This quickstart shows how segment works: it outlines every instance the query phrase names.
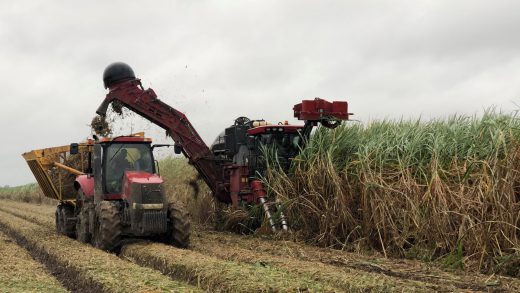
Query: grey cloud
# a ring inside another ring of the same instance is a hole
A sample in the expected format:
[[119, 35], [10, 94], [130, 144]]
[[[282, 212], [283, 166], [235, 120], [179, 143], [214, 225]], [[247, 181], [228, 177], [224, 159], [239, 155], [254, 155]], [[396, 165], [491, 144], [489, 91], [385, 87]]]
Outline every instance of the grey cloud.
[[[516, 1], [218, 1], [155, 1], [146, 3], [125, 1], [1, 1], [0, 22], [0, 77], [2, 81], [2, 101], [0, 121], [8, 141], [1, 149], [0, 185], [13, 185], [34, 181], [20, 155], [22, 151], [78, 141], [89, 135], [88, 124], [105, 93], [100, 78], [105, 66], [114, 61], [125, 61], [132, 66], [145, 85], [153, 87], [163, 100], [186, 113], [208, 143], [236, 117], [242, 115], [275, 121], [290, 119], [292, 106], [304, 98], [348, 99], [355, 118], [363, 121], [388, 117], [440, 117], [458, 112], [472, 115], [493, 104], [507, 111], [514, 110], [520, 94], [520, 38], [518, 34], [520, 4]], [[166, 141], [162, 130], [134, 117], [117, 124], [120, 132], [143, 129], [160, 141]]]

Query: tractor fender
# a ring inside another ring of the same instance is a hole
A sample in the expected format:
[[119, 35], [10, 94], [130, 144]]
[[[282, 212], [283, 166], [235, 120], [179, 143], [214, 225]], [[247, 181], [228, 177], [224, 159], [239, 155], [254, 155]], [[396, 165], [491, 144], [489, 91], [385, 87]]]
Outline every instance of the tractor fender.
[[94, 194], [94, 179], [92, 176], [84, 175], [80, 175], [78, 176], [77, 176], [75, 181], [74, 184], [75, 189], [78, 190], [81, 188], [84, 194], [84, 196], [88, 197], [92, 197]]

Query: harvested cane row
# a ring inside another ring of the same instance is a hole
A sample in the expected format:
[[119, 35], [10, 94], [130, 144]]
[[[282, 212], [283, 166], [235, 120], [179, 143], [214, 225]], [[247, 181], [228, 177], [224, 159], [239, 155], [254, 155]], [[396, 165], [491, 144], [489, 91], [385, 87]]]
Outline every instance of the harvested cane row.
[[[210, 291], [239, 292], [264, 291], [293, 292], [301, 290], [336, 292], [342, 291], [340, 288], [320, 283], [309, 277], [292, 275], [284, 270], [265, 267], [258, 265], [241, 264], [231, 261], [223, 261], [215, 257], [208, 256], [195, 252], [155, 243], [142, 242], [125, 245], [120, 253], [120, 257], [143, 266], [151, 267], [173, 278], [191, 283]], [[9, 207], [2, 207], [0, 210], [40, 225], [44, 228], [51, 229], [54, 224], [51, 215], [44, 215], [23, 211]]]
[[[447, 272], [432, 264], [421, 263], [417, 261], [389, 259], [365, 256], [328, 249], [313, 247], [289, 241], [262, 239], [256, 237], [244, 238], [239, 239], [231, 233], [206, 231], [192, 238], [192, 249], [208, 255], [215, 256], [224, 259], [250, 263], [262, 263], [268, 266], [284, 267], [292, 271], [307, 274], [312, 274], [318, 279], [341, 285], [345, 289], [353, 281], [349, 277], [354, 274], [359, 274], [364, 277], [354, 280], [362, 284], [363, 279], [369, 282], [374, 281], [366, 276], [379, 276], [379, 282], [387, 280], [395, 285], [404, 288], [416, 284], [439, 291], [453, 292], [458, 290], [487, 291], [491, 290], [520, 292], [520, 280], [504, 276]], [[370, 288], [370, 283], [365, 285]]]
[[50, 216], [54, 217], [56, 209], [56, 205], [51, 205], [41, 204], [43, 205], [15, 201], [7, 200], [0, 200], [0, 208], [7, 208], [13, 210], [23, 211], [30, 212], [25, 214], [31, 215]]
[[8, 213], [0, 211], [0, 228], [14, 238], [18, 244], [31, 251], [32, 256], [47, 266], [68, 290], [79, 292], [198, 292], [197, 288], [183, 283], [174, 281], [167, 277], [153, 270], [139, 266], [123, 260], [113, 255], [80, 243], [67, 237], [56, 235], [52, 229], [43, 225], [37, 225]]
[[34, 260], [25, 249], [17, 245], [15, 241], [0, 231], [0, 292], [54, 292], [58, 293], [63, 292], [68, 292], [46, 269], [42, 264]]
[[[228, 259], [232, 261], [221, 261], [222, 255], [217, 253], [210, 256], [199, 253], [178, 249], [160, 244], [143, 243], [127, 245], [122, 249], [121, 256], [142, 265], [153, 267], [169, 275], [174, 275], [178, 278], [189, 281], [194, 277], [193, 273], [185, 270], [197, 270], [197, 282], [206, 283], [204, 287], [211, 288], [221, 287], [224, 291], [250, 291], [260, 287], [270, 290], [278, 290], [285, 287], [289, 292], [304, 288], [320, 291], [352, 291], [370, 289], [377, 291], [390, 291], [405, 288], [412, 290], [442, 289], [441, 287], [419, 282], [393, 278], [374, 273], [351, 270], [341, 270], [324, 264], [280, 259], [275, 263], [280, 265], [270, 265], [260, 259], [247, 265], [238, 266], [234, 261], [244, 261], [240, 259]], [[50, 209], [45, 216], [34, 212], [35, 208], [26, 204], [24, 209], [32, 212], [25, 212], [16, 208], [17, 202], [9, 207], [4, 207], [3, 210], [26, 219], [50, 227], [54, 224]], [[225, 255], [237, 255], [222, 247], [215, 247], [215, 243], [205, 243], [208, 249], [214, 247]], [[218, 284], [224, 276], [227, 281], [223, 284]], [[319, 282], [331, 285], [319, 287]], [[293, 287], [289, 284], [299, 284], [298, 287]], [[307, 280], [307, 284], [301, 284], [302, 280]], [[201, 248], [200, 243], [193, 246]], [[312, 283], [318, 283], [317, 285], [310, 287]], [[294, 278], [291, 274], [299, 276]], [[453, 290], [454, 286], [448, 289]], [[208, 251], [200, 249], [204, 252]]]
[[[509, 278], [494, 276], [450, 274], [436, 268], [410, 261], [399, 261], [376, 258], [364, 257], [338, 251], [307, 246], [287, 241], [275, 241], [263, 239], [244, 237], [233, 234], [210, 231], [203, 231], [192, 236], [192, 249], [206, 255], [201, 257], [207, 261], [207, 255], [222, 259], [270, 268], [277, 268], [285, 270], [294, 275], [306, 277], [311, 276], [315, 281], [329, 284], [342, 290], [352, 290], [358, 288], [370, 288], [374, 290], [380, 289], [386, 291], [390, 291], [394, 288], [413, 290], [428, 289], [439, 291], [474, 290], [518, 290], [520, 286], [520, 281]], [[142, 258], [138, 261], [145, 265], [151, 265], [168, 274], [182, 274], [172, 263], [178, 263], [182, 264], [197, 254], [190, 252], [188, 257], [179, 253], [176, 249], [158, 244], [134, 244], [124, 249], [124, 253]], [[51, 209], [46, 211], [40, 210], [40, 214], [46, 214], [46, 217], [34, 216], [38, 207], [25, 204], [13, 203], [9, 204], [11, 212], [30, 219], [37, 220], [48, 225], [53, 225]], [[22, 209], [32, 211], [23, 215]], [[208, 278], [207, 283], [215, 281]], [[173, 260], [181, 255], [178, 260]], [[191, 278], [189, 274], [185, 278]]]
[[[141, 242], [126, 245], [121, 249], [120, 257], [138, 264], [156, 269], [175, 279], [182, 280], [201, 287], [209, 291], [239, 292], [266, 291], [287, 292], [304, 291], [339, 292], [344, 290], [334, 286], [319, 282], [310, 277], [292, 274], [283, 269], [265, 267], [261, 265], [243, 264], [231, 261], [225, 261], [193, 251], [180, 249], [162, 244]], [[50, 215], [41, 215], [4, 206], [1, 210], [42, 225], [42, 229], [52, 229], [53, 221]], [[359, 287], [357, 291], [362, 291], [364, 287]]]

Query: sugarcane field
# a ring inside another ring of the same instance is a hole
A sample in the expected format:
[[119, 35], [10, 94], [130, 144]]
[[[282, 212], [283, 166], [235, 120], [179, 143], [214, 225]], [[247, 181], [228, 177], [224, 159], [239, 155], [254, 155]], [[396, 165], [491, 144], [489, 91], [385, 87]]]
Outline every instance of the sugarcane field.
[[155, 1], [148, 3], [121, 1], [0, 1], [0, 56], [4, 95], [0, 118], [5, 133], [0, 169], [0, 292], [511, 292], [520, 292], [520, 39], [516, 31], [520, 24], [520, 2], [510, 0], [490, 1], [376, 1]]

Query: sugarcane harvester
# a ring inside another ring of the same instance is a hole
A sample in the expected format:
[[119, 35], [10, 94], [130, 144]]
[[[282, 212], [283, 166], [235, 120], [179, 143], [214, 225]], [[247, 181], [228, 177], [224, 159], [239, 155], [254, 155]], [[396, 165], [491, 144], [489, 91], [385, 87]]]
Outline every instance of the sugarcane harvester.
[[[56, 228], [58, 232], [108, 251], [116, 251], [127, 238], [154, 238], [179, 247], [188, 247], [190, 231], [188, 215], [180, 203], [168, 201], [161, 178], [154, 163], [153, 148], [166, 145], [152, 145], [151, 139], [145, 138], [143, 133], [125, 136], [93, 138], [81, 143], [31, 151], [23, 154], [45, 196], [59, 201], [56, 211]], [[211, 190], [217, 200], [236, 208], [262, 205], [272, 231], [288, 229], [287, 221], [275, 200], [269, 199], [261, 179], [267, 168], [263, 152], [266, 146], [272, 148], [284, 171], [288, 171], [291, 161], [304, 148], [313, 127], [319, 123], [328, 128], [334, 128], [349, 118], [347, 101], [328, 102], [322, 99], [306, 100], [294, 106], [294, 116], [305, 123], [299, 126], [282, 123], [274, 125], [262, 120], [251, 120], [245, 117], [239, 117], [208, 147], [185, 115], [161, 101], [152, 89], [144, 89], [131, 68], [123, 63], [114, 63], [106, 68], [103, 77], [108, 93], [96, 113], [104, 117], [110, 104], [114, 102], [131, 110], [164, 129], [174, 139], [174, 152], [185, 155]]]
[[[348, 105], [346, 101], [329, 102], [322, 99], [305, 100], [294, 106], [294, 117], [304, 121], [304, 125], [290, 125], [286, 122], [273, 125], [262, 120], [254, 120], [244, 117], [240, 117], [218, 137], [211, 147], [207, 146], [188, 119], [183, 113], [161, 101], [152, 89], [144, 89], [139, 79], [135, 77], [133, 70], [125, 63], [118, 62], [110, 65], [105, 69], [103, 77], [105, 88], [109, 90], [104, 100], [97, 110], [97, 114], [105, 117], [109, 105], [114, 102], [127, 108], [164, 129], [174, 141], [174, 151], [178, 154], [182, 153], [194, 167], [219, 202], [231, 205], [236, 208], [258, 204], [262, 205], [272, 231], [289, 229], [287, 223], [278, 203], [267, 198], [267, 192], [260, 179], [266, 169], [266, 162], [263, 158], [263, 147], [273, 147], [283, 170], [288, 171], [292, 159], [299, 154], [309, 138], [312, 128], [320, 123], [326, 128], [334, 128], [349, 118]], [[275, 212], [278, 216], [276, 222], [273, 216]], [[100, 195], [103, 186], [98, 186]]]

